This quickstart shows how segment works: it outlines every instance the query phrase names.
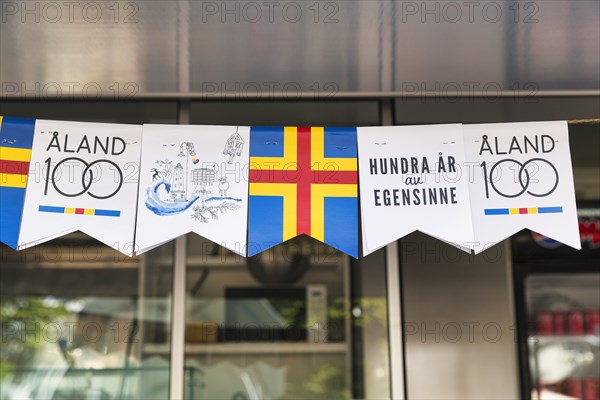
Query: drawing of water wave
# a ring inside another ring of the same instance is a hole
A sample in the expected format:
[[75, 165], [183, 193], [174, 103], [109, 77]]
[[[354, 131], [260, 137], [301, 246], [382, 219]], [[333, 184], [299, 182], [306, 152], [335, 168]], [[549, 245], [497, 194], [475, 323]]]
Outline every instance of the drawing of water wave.
[[238, 198], [228, 197], [211, 197], [205, 200], [206, 202], [215, 201], [229, 200], [231, 201], [242, 202], [243, 200]]
[[145, 204], [148, 209], [160, 216], [175, 215], [183, 212], [190, 208], [199, 198], [198, 195], [186, 202], [168, 202], [161, 199], [158, 191], [161, 186], [163, 186], [168, 194], [171, 189], [171, 184], [164, 180], [158, 181], [154, 186], [147, 188], [147, 197]]

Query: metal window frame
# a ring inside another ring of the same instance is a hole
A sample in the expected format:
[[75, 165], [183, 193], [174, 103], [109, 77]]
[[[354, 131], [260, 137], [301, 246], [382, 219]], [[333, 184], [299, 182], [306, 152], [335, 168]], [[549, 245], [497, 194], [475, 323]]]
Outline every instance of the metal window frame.
[[[548, 90], [539, 90], [532, 94], [510, 90], [496, 93], [492, 96], [486, 93], [473, 93], [448, 90], [444, 91], [418, 92], [420, 93], [397, 91], [371, 91], [360, 92], [342, 91], [334, 93], [314, 92], [306, 92], [295, 94], [292, 98], [284, 94], [271, 94], [236, 92], [219, 93], [191, 91], [189, 87], [190, 83], [190, 71], [186, 68], [180, 68], [179, 74], [180, 92], [143, 92], [128, 96], [119, 96], [109, 93], [103, 93], [92, 99], [96, 101], [112, 101], [116, 100], [127, 101], [171, 100], [180, 101], [217, 101], [221, 100], [242, 101], [270, 101], [311, 100], [315, 101], [340, 100], [388, 100], [414, 98], [419, 99], [427, 98], [456, 100], [462, 98], [466, 99], [513, 98], [520, 93], [531, 98], [564, 97], [600, 97], [600, 89]], [[90, 98], [82, 95], [74, 94], [69, 96], [53, 95], [39, 96], [39, 100], [52, 101], [90, 101]], [[36, 101], [38, 98], [16, 93], [4, 94], [0, 91], [0, 101]], [[177, 55], [181, 58], [189, 57], [189, 53], [182, 51]]]
[[184, 391], [185, 343], [186, 305], [187, 296], [186, 289], [186, 268], [187, 236], [181, 236], [175, 240], [174, 250], [173, 287], [172, 297], [171, 340], [169, 395], [169, 399], [184, 399]]
[[[402, 294], [400, 270], [398, 240], [385, 247], [386, 255], [386, 282], [388, 330], [391, 399], [398, 400], [406, 400], [405, 369], [403, 331]], [[382, 100], [380, 103], [381, 126], [387, 126], [394, 125], [394, 113], [393, 100]]]
[[[171, 350], [169, 389], [169, 399], [184, 399], [185, 371], [185, 333], [187, 304], [186, 306], [187, 294], [186, 282], [187, 274], [186, 262], [187, 250], [187, 235], [178, 237], [175, 241], [174, 246], [173, 281], [172, 286]], [[178, 124], [189, 124], [190, 120], [190, 103], [185, 101], [179, 101]]]

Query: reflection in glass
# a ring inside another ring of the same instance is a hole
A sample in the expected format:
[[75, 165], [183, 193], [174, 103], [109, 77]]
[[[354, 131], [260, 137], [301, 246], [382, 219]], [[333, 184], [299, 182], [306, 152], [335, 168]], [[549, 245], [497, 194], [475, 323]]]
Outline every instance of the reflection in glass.
[[[384, 267], [383, 260], [368, 266], [351, 265], [348, 257], [307, 237], [299, 237], [249, 259], [245, 259], [209, 243], [199, 236], [191, 235], [188, 239], [187, 277], [188, 283], [186, 345], [186, 367], [200, 371], [206, 383], [199, 398], [223, 399], [343, 399], [372, 397], [365, 394], [378, 394], [381, 399], [389, 398], [389, 380], [386, 306], [383, 276]], [[379, 294], [371, 297], [353, 297], [354, 292], [360, 296], [362, 286], [370, 282], [364, 275], [359, 280], [355, 271], [373, 267], [369, 272], [377, 283]]]
[[[0, 349], [0, 399], [26, 398], [31, 399], [167, 399], [169, 388], [169, 354], [168, 347], [160, 355], [153, 351], [151, 344], [159, 343], [166, 346], [169, 333], [170, 309], [169, 305], [171, 270], [172, 262], [172, 246], [164, 246], [145, 257], [129, 259], [80, 234], [73, 234], [27, 251], [17, 253], [5, 247], [1, 249], [0, 317], [2, 326], [2, 345]], [[191, 376], [194, 371], [185, 371]]]
[[600, 393], [600, 274], [589, 273], [567, 274], [541, 274], [529, 276], [526, 281], [526, 295], [528, 314], [531, 318], [530, 330], [528, 339], [530, 375], [535, 385], [532, 391], [532, 399], [554, 398], [597, 399]]

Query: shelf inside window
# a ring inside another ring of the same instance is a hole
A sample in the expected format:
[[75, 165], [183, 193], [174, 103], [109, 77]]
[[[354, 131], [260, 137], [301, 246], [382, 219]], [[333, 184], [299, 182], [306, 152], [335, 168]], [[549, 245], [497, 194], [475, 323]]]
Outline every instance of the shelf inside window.
[[[185, 354], [222, 354], [233, 355], [238, 354], [242, 355], [253, 354], [311, 354], [315, 353], [330, 354], [344, 354], [349, 351], [347, 342], [322, 343], [300, 342], [265, 342], [261, 343], [257, 342], [233, 342], [231, 343], [218, 343], [186, 344], [185, 349]], [[170, 349], [168, 344], [146, 344], [144, 347], [144, 354], [156, 354], [161, 355], [170, 353]]]
[[600, 335], [594, 335], [591, 334], [587, 335], [533, 335], [528, 337], [528, 343], [532, 346], [535, 342], [539, 345], [543, 345], [553, 343], [587, 343], [594, 346], [600, 346]]

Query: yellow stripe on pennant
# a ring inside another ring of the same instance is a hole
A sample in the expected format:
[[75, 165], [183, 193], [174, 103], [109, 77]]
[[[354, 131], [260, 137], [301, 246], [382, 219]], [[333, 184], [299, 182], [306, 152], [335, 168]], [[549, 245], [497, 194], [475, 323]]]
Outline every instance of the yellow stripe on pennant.
[[13, 161], [29, 162], [31, 157], [31, 149], [16, 148], [6, 147], [0, 147], [0, 160]]
[[509, 211], [510, 214], [519, 214], [519, 208], [510, 208]]
[[0, 187], [26, 188], [28, 175], [16, 174], [0, 173]]
[[67, 207], [66, 209], [65, 207], [65, 213], [68, 214], [75, 214], [75, 208], [71, 208]]
[[279, 183], [250, 183], [249, 195], [254, 196], [283, 196], [283, 241], [289, 240], [297, 235], [297, 187], [295, 184]]
[[535, 208], [528, 208], [528, 214], [536, 214], [538, 213], [538, 209], [537, 207]]
[[316, 239], [324, 243], [325, 219], [325, 197], [357, 197], [358, 193], [357, 184], [311, 184], [311, 236]]

